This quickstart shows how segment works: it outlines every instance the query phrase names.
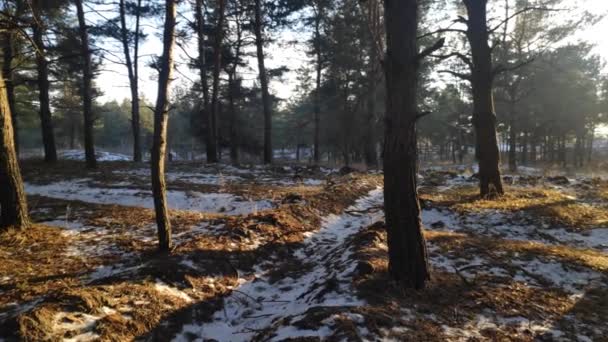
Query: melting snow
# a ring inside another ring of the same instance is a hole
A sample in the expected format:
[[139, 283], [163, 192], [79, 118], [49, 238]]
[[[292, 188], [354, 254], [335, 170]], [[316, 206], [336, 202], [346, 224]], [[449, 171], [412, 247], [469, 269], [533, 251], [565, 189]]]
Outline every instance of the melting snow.
[[[365, 304], [361, 299], [357, 298], [351, 286], [351, 276], [356, 266], [351, 256], [352, 252], [349, 247], [349, 238], [358, 231], [381, 218], [381, 213], [356, 216], [345, 214], [339, 216], [331, 215], [325, 219], [320, 230], [305, 240], [303, 247], [294, 254], [303, 263], [311, 263], [314, 267], [295, 279], [287, 278], [272, 284], [267, 274], [256, 275], [254, 280], [243, 282], [225, 301], [224, 310], [216, 312], [212, 322], [186, 325], [175, 341], [187, 341], [190, 336], [194, 335], [204, 339], [215, 339], [221, 341], [249, 341], [257, 329], [269, 327], [279, 319], [288, 316], [301, 316], [310, 308], [318, 306], [357, 306]], [[282, 326], [273, 340], [279, 340], [286, 337], [307, 336], [325, 337], [332, 333], [328, 327], [323, 327], [319, 330], [299, 330], [290, 326]], [[377, 189], [358, 201], [348, 210], [363, 210], [378, 204], [382, 197], [382, 189]], [[328, 293], [324, 293], [326, 282], [331, 279], [336, 279], [337, 285]]]
[[[26, 193], [70, 200], [76, 200], [90, 203], [103, 204], [113, 204], [149, 208], [154, 206], [151, 191], [145, 190], [89, 187], [85, 184], [86, 180], [77, 180], [73, 181], [63, 181], [45, 185], [38, 185], [26, 183]], [[246, 200], [241, 197], [225, 193], [203, 193], [194, 191], [188, 192], [167, 190], [167, 199], [170, 209], [186, 210], [219, 213], [225, 213], [233, 215], [245, 214], [271, 208], [274, 204], [268, 200]]]

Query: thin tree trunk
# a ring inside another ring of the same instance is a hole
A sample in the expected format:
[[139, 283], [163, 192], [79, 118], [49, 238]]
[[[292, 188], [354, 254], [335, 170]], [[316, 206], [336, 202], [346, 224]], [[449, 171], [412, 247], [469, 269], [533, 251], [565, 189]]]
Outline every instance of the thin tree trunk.
[[28, 215], [27, 202], [16, 152], [15, 149], [11, 113], [3, 77], [0, 73], [0, 230], [10, 227], [21, 228], [26, 228], [30, 223]]
[[263, 20], [262, 15], [261, 0], [254, 0], [254, 20], [253, 24], [255, 36], [257, 57], [260, 83], [262, 93], [262, 97], [264, 117], [264, 139], [263, 160], [264, 164], [268, 164], [272, 163], [273, 156], [272, 139], [272, 113], [269, 90], [268, 87], [268, 79], [265, 66], [264, 45], [264, 41], [262, 33]]
[[[195, 0], [195, 23], [197, 35], [198, 49], [198, 60], [199, 72], [201, 80], [201, 84], [203, 95], [203, 107], [201, 111], [201, 116], [204, 122], [208, 122], [210, 114], [209, 88], [207, 81], [206, 54], [205, 47], [204, 24], [204, 15], [203, 10], [204, 4], [204, 0]], [[205, 137], [206, 153], [208, 162], [217, 162], [217, 150], [214, 151], [214, 138], [206, 134]]]
[[11, 31], [8, 31], [3, 34], [3, 60], [2, 75], [4, 79], [7, 95], [7, 100], [12, 118], [13, 133], [15, 150], [17, 155], [19, 154], [19, 140], [18, 136], [19, 132], [15, 100], [14, 82], [13, 71], [14, 45], [15, 34]]
[[320, 128], [321, 86], [322, 63], [321, 44], [321, 28], [322, 10], [320, 1], [315, 1], [315, 26], [314, 41], [316, 60], [316, 74], [315, 85], [314, 108], [314, 126], [313, 149], [313, 160], [315, 164], [318, 164], [320, 160]]
[[89, 46], [89, 41], [82, 1], [83, 0], [75, 0], [79, 25], [79, 32], [81, 43], [81, 50], [83, 61], [83, 86], [82, 91], [84, 123], [84, 131], [85, 159], [87, 168], [92, 169], [96, 168], [96, 162], [94, 142], [93, 125], [94, 121], [92, 109], [92, 81], [93, 75], [92, 71], [91, 54]]
[[522, 158], [521, 156], [522, 165], [526, 165], [528, 162], [528, 132], [524, 131], [523, 133], [522, 150]]
[[376, 69], [378, 62], [377, 50], [375, 44], [375, 23], [376, 10], [377, 2], [375, 1], [369, 1], [369, 14], [368, 12], [370, 27], [370, 64], [368, 78], [368, 92], [367, 115], [365, 125], [364, 153], [366, 165], [369, 167], [376, 167], [378, 163], [376, 151], [375, 127], [376, 105], [376, 86], [377, 78]]
[[417, 193], [416, 164], [417, 159], [416, 126], [417, 107], [416, 96], [418, 71], [417, 40], [418, 0], [385, 0], [385, 17], [387, 41], [387, 51], [385, 65], [386, 88], [387, 92], [384, 153], [384, 195], [389, 254], [389, 272], [392, 278], [398, 281], [406, 288], [423, 288], [430, 278], [425, 240], [422, 234], [419, 201]]
[[238, 149], [239, 143], [237, 127], [238, 121], [237, 109], [235, 103], [235, 94], [236, 94], [238, 85], [236, 84], [237, 70], [241, 53], [242, 37], [241, 22], [238, 14], [235, 21], [236, 39], [236, 44], [234, 54], [234, 59], [229, 74], [229, 89], [228, 93], [230, 110], [230, 155], [231, 163], [235, 165], [238, 164], [239, 155], [238, 154]]
[[567, 135], [563, 134], [562, 135], [558, 141], [559, 147], [559, 154], [560, 162], [563, 164], [561, 165], [565, 167], [567, 166], [566, 145], [566, 136]]
[[237, 117], [235, 101], [234, 96], [236, 86], [234, 78], [235, 78], [235, 73], [234, 68], [228, 73], [228, 81], [229, 87], [228, 96], [230, 116], [230, 133], [230, 159], [232, 164], [234, 165], [238, 164], [238, 142], [237, 121]]
[[34, 21], [32, 25], [33, 40], [36, 48], [37, 81], [39, 93], [39, 112], [41, 123], [42, 137], [45, 155], [44, 160], [49, 163], [53, 163], [57, 161], [57, 156], [50, 105], [49, 93], [48, 64], [45, 56], [46, 52], [43, 39], [44, 30], [41, 16], [39, 13], [39, 2], [42, 0], [32, 0], [32, 9], [34, 17]]
[[[133, 160], [136, 162], [142, 162], [140, 127], [140, 118], [138, 84], [138, 79], [137, 79], [134, 65], [137, 59], [137, 52], [134, 53], [134, 57], [135, 61], [132, 60], [130, 50], [128, 29], [126, 22], [126, 15], [125, 0], [120, 0], [119, 3], [120, 23], [121, 35], [121, 41], [125, 58], [125, 63], [128, 73], [129, 83], [131, 94], [131, 122], [133, 138]], [[137, 50], [139, 31], [140, 10], [141, 0], [138, 0], [138, 3], [136, 13], [136, 24], [134, 42], [136, 52]]]
[[168, 101], [169, 97], [169, 86], [171, 81], [173, 70], [173, 52], [175, 40], [176, 12], [176, 7], [175, 0], [165, 0], [165, 19], [163, 39], [163, 53], [160, 62], [160, 66], [158, 86], [158, 92], [154, 116], [154, 134], [151, 161], [152, 186], [154, 199], [157, 227], [158, 225], [159, 250], [165, 253], [169, 252], [172, 246], [171, 228], [167, 206], [165, 176], [165, 162], [169, 105]]
[[595, 125], [593, 125], [590, 130], [590, 134], [589, 139], [587, 151], [587, 163], [590, 164], [592, 160], [593, 147], [594, 143], [595, 135]]
[[221, 49], [222, 49], [223, 29], [225, 14], [225, 0], [218, 0], [217, 3], [216, 15], [218, 15], [216, 26], [213, 61], [214, 65], [213, 74], [211, 113], [208, 117], [207, 130], [207, 134], [209, 141], [207, 158], [209, 162], [213, 163], [218, 162], [218, 147], [217, 145], [218, 139], [217, 135], [218, 129], [217, 125], [219, 109], [219, 86], [222, 56]]
[[489, 35], [487, 25], [487, 0], [463, 0], [468, 12], [468, 22], [467, 35], [471, 48], [473, 59], [472, 78], [471, 78], [473, 98], [473, 124], [476, 134], [476, 154], [479, 164], [480, 192], [483, 197], [490, 194], [492, 190], [499, 194], [504, 193], [499, 167], [500, 159], [496, 130], [496, 117], [494, 109], [493, 93], [493, 85], [492, 52], [488, 43]]
[[513, 172], [517, 172], [517, 145], [515, 121], [515, 115], [512, 110], [509, 130], [509, 148], [508, 153], [509, 171]]

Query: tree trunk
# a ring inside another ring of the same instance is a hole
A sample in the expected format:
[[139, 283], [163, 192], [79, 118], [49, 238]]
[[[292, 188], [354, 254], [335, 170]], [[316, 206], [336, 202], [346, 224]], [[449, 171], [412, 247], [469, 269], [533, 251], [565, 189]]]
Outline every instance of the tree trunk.
[[175, 0], [166, 0], [164, 32], [163, 37], [163, 53], [160, 62], [160, 66], [158, 86], [158, 92], [154, 116], [154, 134], [151, 161], [152, 186], [154, 199], [156, 218], [158, 228], [159, 250], [164, 253], [169, 252], [172, 246], [171, 229], [167, 205], [165, 177], [165, 162], [169, 105], [168, 101], [169, 97], [169, 87], [171, 80], [173, 69], [173, 53], [175, 38], [176, 14], [176, 7]]
[[587, 163], [590, 164], [592, 160], [593, 147], [594, 143], [595, 133], [595, 125], [593, 125], [590, 130], [590, 135], [588, 140], [587, 155]]
[[50, 107], [48, 69], [48, 63], [46, 59], [46, 53], [43, 38], [44, 31], [42, 19], [39, 13], [39, 0], [32, 0], [32, 9], [34, 17], [34, 21], [32, 25], [33, 40], [36, 48], [37, 81], [39, 93], [39, 112], [41, 123], [42, 137], [45, 154], [44, 160], [49, 163], [53, 163], [57, 161], [57, 155]]
[[213, 163], [218, 162], [218, 148], [217, 144], [218, 140], [217, 135], [218, 130], [217, 123], [219, 108], [219, 79], [221, 67], [222, 55], [221, 51], [222, 47], [224, 18], [225, 12], [225, 0], [217, 0], [217, 6], [216, 13], [218, 16], [215, 35], [213, 61], [214, 65], [213, 74], [213, 81], [211, 111], [207, 121], [207, 134], [209, 142], [207, 148], [207, 161]]
[[513, 172], [517, 172], [517, 160], [516, 162], [517, 154], [517, 141], [516, 136], [515, 119], [514, 114], [515, 113], [511, 112], [511, 117], [509, 131], [509, 149], [508, 153], [509, 155], [508, 159], [509, 163], [509, 171]]
[[522, 165], [526, 165], [528, 162], [528, 132], [524, 131], [523, 132], [522, 151], [522, 158], [521, 156]]
[[235, 69], [233, 68], [229, 73], [229, 80], [228, 78], [229, 88], [228, 94], [230, 117], [230, 157], [231, 163], [234, 165], [238, 164], [238, 143], [237, 120], [237, 115], [235, 101], [234, 97], [236, 85], [234, 80], [235, 76]]
[[321, 34], [320, 30], [322, 15], [322, 5], [318, 0], [316, 3], [315, 24], [315, 33], [314, 40], [316, 59], [316, 72], [314, 104], [314, 126], [313, 149], [313, 160], [315, 164], [318, 164], [320, 160], [320, 128], [321, 86], [322, 61], [321, 48]]
[[131, 122], [133, 138], [133, 160], [136, 162], [142, 162], [140, 127], [140, 112], [139, 105], [138, 82], [136, 75], [134, 64], [137, 64], [137, 56], [139, 28], [140, 12], [141, 0], [138, 0], [136, 15], [136, 23], [134, 43], [135, 47], [134, 60], [131, 59], [128, 30], [126, 22], [126, 15], [125, 0], [120, 0], [119, 3], [120, 23], [121, 33], [121, 41], [125, 58], [125, 62], [128, 73], [129, 82], [131, 94]]
[[83, 60], [83, 81], [82, 96], [83, 102], [84, 130], [85, 159], [87, 168], [92, 169], [96, 168], [96, 163], [94, 142], [93, 127], [94, 120], [92, 110], [92, 79], [93, 77], [91, 59], [91, 52], [89, 46], [89, 41], [82, 1], [83, 0], [75, 0], [79, 25], [79, 32], [81, 43], [81, 52]]
[[260, 83], [262, 95], [264, 118], [264, 141], [263, 160], [264, 164], [268, 164], [272, 163], [273, 156], [272, 139], [272, 111], [268, 86], [268, 79], [265, 66], [264, 45], [264, 41], [262, 33], [263, 20], [262, 15], [261, 0], [254, 0], [254, 16], [255, 16], [253, 24], [255, 36], [256, 49], [258, 65]]
[[21, 228], [25, 228], [29, 225], [29, 221], [26, 196], [24, 189], [19, 165], [15, 149], [11, 113], [3, 77], [0, 73], [0, 230], [10, 227]]
[[[197, 35], [198, 49], [198, 61], [201, 84], [203, 95], [203, 107], [201, 111], [201, 116], [204, 122], [208, 122], [210, 114], [209, 91], [207, 80], [206, 55], [205, 49], [204, 22], [204, 14], [203, 12], [204, 0], [196, 0], [195, 5], [195, 23]], [[214, 144], [214, 137], [210, 137], [207, 133], [205, 137], [206, 153], [208, 162], [217, 162], [217, 151]]]
[[471, 78], [473, 98], [473, 124], [476, 135], [476, 154], [479, 164], [480, 192], [481, 196], [487, 196], [493, 191], [499, 194], [504, 193], [499, 167], [500, 159], [496, 131], [496, 117], [492, 92], [493, 83], [492, 52], [488, 43], [487, 12], [486, 13], [487, 0], [463, 0], [468, 12], [467, 35], [471, 48], [473, 60], [473, 65]]
[[375, 44], [376, 22], [375, 18], [377, 15], [377, 1], [369, 1], [369, 6], [368, 21], [370, 24], [370, 54], [369, 69], [367, 77], [368, 78], [368, 82], [367, 115], [365, 125], [364, 152], [366, 165], [369, 167], [376, 167], [378, 163], [376, 151], [375, 127], [376, 109], [376, 89], [377, 75], [376, 73], [378, 62], [377, 50]]
[[234, 54], [234, 59], [229, 74], [229, 89], [228, 93], [230, 110], [230, 155], [231, 163], [234, 165], [238, 164], [239, 155], [238, 154], [239, 143], [237, 127], [238, 121], [237, 109], [235, 103], [235, 95], [238, 89], [236, 77], [237, 77], [237, 70], [241, 54], [242, 36], [241, 22], [238, 14], [235, 21], [236, 43]]
[[14, 44], [15, 35], [13, 31], [8, 31], [3, 34], [3, 62], [2, 75], [4, 79], [7, 95], [7, 99], [8, 107], [12, 116], [12, 121], [14, 144], [17, 156], [19, 153], [18, 125], [15, 98], [13, 70]]
[[566, 136], [567, 135], [563, 134], [562, 135], [558, 141], [559, 147], [559, 159], [563, 167], [567, 166], [566, 151]]
[[384, 195], [389, 254], [389, 272], [391, 277], [407, 288], [424, 288], [426, 281], [430, 279], [425, 241], [422, 233], [416, 174], [416, 121], [417, 113], [416, 94], [418, 70], [417, 42], [418, 0], [385, 0], [385, 15], [387, 42], [387, 51], [385, 63], [385, 71], [387, 95], [386, 108], [384, 155]]

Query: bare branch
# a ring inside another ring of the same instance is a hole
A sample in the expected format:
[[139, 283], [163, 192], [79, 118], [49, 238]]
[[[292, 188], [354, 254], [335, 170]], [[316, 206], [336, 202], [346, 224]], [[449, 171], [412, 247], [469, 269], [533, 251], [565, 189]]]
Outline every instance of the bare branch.
[[436, 72], [441, 73], [446, 73], [452, 75], [456, 77], [465, 80], [470, 81], [472, 80], [472, 76], [470, 74], [466, 74], [453, 71], [449, 70], [439, 70]]
[[453, 52], [447, 55], [429, 55], [432, 57], [442, 60], [448, 59], [452, 57], [457, 57], [467, 65], [470, 67], [474, 66], [473, 65], [471, 59], [467, 56], [461, 53], [455, 52]]
[[430, 32], [424, 34], [417, 37], [417, 39], [422, 39], [436, 34], [453, 32], [458, 33], [466, 34], [466, 30], [461, 29], [445, 28], [444, 29], [440, 29]]
[[494, 32], [509, 21], [515, 17], [524, 13], [527, 12], [535, 10], [540, 11], [562, 11], [566, 9], [554, 9], [543, 7], [526, 7], [516, 12], [515, 12], [511, 15], [507, 17], [488, 31], [489, 33], [493, 33]]
[[502, 73], [512, 71], [520, 68], [531, 63], [535, 60], [534, 58], [530, 58], [530, 59], [525, 60], [513, 65], [509, 66], [505, 66], [501, 64], [497, 65], [492, 72], [492, 76], [496, 76]]
[[440, 49], [444, 46], [445, 42], [445, 38], [443, 37], [442, 37], [433, 44], [432, 46], [428, 47], [421, 52], [416, 56], [416, 61], [418, 62], [426, 57], [430, 55], [434, 52]]

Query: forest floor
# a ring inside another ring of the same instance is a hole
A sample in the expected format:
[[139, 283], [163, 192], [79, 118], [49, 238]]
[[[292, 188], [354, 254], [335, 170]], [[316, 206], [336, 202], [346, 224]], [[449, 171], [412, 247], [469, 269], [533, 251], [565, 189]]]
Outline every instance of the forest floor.
[[126, 341], [135, 339], [188, 341], [201, 340], [234, 341], [328, 340], [369, 341], [555, 340], [608, 341], [608, 199], [608, 180], [588, 177], [543, 176], [532, 170], [505, 177], [507, 196], [485, 200], [477, 197], [477, 181], [466, 168], [436, 167], [420, 171], [422, 214], [432, 271], [430, 286], [421, 292], [400, 290], [387, 277], [386, 235], [383, 220], [382, 174], [351, 172], [303, 166], [241, 167], [187, 163], [170, 163], [167, 178], [175, 247], [169, 256], [156, 255], [156, 233], [147, 165], [124, 162], [102, 162], [98, 170], [84, 172], [82, 162], [64, 161], [51, 168], [35, 161], [26, 161], [23, 170], [34, 227], [22, 232], [9, 231], [0, 235], [0, 340]]

